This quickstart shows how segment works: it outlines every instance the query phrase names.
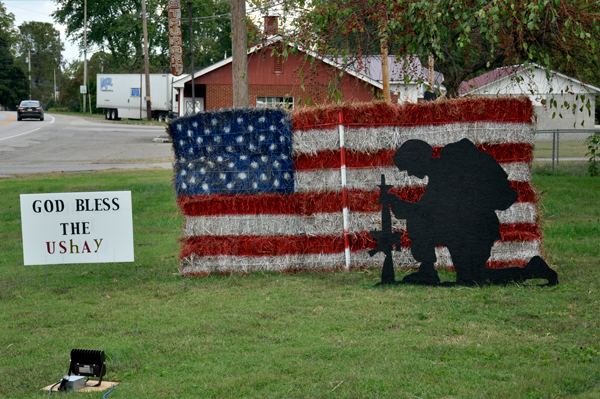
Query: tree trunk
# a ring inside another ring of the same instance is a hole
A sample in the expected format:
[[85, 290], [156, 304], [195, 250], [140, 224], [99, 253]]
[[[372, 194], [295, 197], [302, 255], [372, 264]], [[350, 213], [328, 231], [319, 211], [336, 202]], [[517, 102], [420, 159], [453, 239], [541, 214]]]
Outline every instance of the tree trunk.
[[389, 84], [389, 76], [388, 53], [388, 48], [387, 39], [383, 39], [381, 42], [381, 51], [382, 71], [383, 89], [383, 93], [384, 101], [390, 103], [391, 101], [390, 91]]

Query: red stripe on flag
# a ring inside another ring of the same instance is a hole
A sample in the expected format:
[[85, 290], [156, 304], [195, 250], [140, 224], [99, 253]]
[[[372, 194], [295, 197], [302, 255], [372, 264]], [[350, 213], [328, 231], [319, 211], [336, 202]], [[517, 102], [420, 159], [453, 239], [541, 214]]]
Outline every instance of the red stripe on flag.
[[[191, 216], [249, 215], [267, 214], [286, 215], [303, 215], [307, 216], [318, 213], [333, 213], [342, 211], [343, 203], [343, 197], [342, 192], [311, 192], [307, 193], [244, 195], [208, 195], [180, 196], [178, 201], [184, 215]], [[378, 202], [380, 191], [348, 190], [348, 206], [351, 211], [358, 212], [381, 212], [381, 206]], [[537, 195], [529, 182], [512, 181], [511, 186], [519, 195], [517, 202], [525, 202], [536, 203]], [[393, 188], [389, 190], [404, 201], [413, 202], [420, 200], [426, 188], [425, 186]]]
[[[343, 253], [345, 248], [344, 235], [288, 236], [221, 236], [207, 235], [205, 236], [189, 237], [185, 239], [180, 258], [184, 258], [193, 254], [197, 256], [252, 256], [256, 257], [265, 256], [280, 256], [296, 254]], [[502, 241], [532, 241], [541, 239], [537, 226], [528, 224], [501, 225]], [[377, 247], [377, 242], [371, 237], [369, 232], [365, 231], [348, 235], [349, 244], [352, 252], [367, 250]], [[402, 231], [401, 246], [405, 248], [410, 247], [410, 239], [406, 231]]]
[[[503, 144], [481, 144], [476, 147], [482, 152], [486, 152], [492, 155], [496, 161], [500, 163], [531, 162], [533, 158], [532, 145], [528, 143], [507, 143]], [[365, 152], [352, 151], [346, 149], [344, 159], [347, 168], [359, 168], [390, 167], [394, 166], [393, 156], [396, 150], [385, 149], [376, 151], [371, 153]], [[300, 171], [324, 169], [340, 169], [340, 150], [324, 150], [319, 151], [315, 154], [303, 153], [294, 156], [294, 164], [295, 170]], [[441, 151], [443, 147], [434, 147], [433, 152], [433, 157], [439, 157]]]
[[406, 104], [402, 106], [380, 103], [371, 103], [348, 106], [339, 106], [323, 108], [301, 110], [293, 112], [293, 130], [308, 130], [326, 126], [338, 126], [340, 111], [343, 115], [344, 125], [348, 127], [403, 126], [435, 125], [462, 122], [477, 122], [482, 121], [532, 124], [533, 108], [531, 101], [526, 98], [485, 98], [458, 99], [450, 101], [417, 104]]

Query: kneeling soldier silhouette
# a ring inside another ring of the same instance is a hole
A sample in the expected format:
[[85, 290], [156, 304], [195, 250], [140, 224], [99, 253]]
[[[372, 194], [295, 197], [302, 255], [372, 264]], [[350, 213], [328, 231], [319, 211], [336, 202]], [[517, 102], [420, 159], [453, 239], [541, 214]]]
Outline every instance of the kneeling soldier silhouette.
[[[411, 241], [411, 252], [416, 261], [420, 263], [419, 270], [404, 277], [403, 283], [430, 285], [441, 284], [434, 266], [436, 259], [435, 246], [446, 246], [450, 252], [457, 277], [457, 284], [468, 285], [491, 283], [503, 284], [531, 279], [547, 279], [550, 286], [558, 284], [557, 274], [538, 256], [533, 257], [525, 268], [514, 267], [501, 269], [490, 269], [485, 267], [495, 241], [501, 239], [499, 220], [495, 211], [508, 209], [517, 199], [518, 195], [511, 187], [506, 173], [490, 154], [480, 152], [476, 146], [466, 138], [458, 142], [446, 145], [442, 150], [439, 158], [432, 158], [432, 147], [422, 140], [410, 140], [404, 143], [394, 155], [394, 162], [399, 170], [422, 179], [427, 175], [428, 183], [422, 198], [416, 202], [407, 202], [382, 189], [379, 203], [391, 205], [391, 209], [396, 218], [407, 220], [407, 231]], [[395, 282], [393, 275], [387, 277], [387, 283]]]

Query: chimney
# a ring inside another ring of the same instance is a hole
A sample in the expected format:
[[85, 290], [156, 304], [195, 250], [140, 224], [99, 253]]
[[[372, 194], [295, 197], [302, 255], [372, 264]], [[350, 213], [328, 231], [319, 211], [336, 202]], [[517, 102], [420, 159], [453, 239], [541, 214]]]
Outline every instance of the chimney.
[[274, 35], [278, 34], [278, 16], [265, 16], [264, 19], [264, 31], [265, 35]]

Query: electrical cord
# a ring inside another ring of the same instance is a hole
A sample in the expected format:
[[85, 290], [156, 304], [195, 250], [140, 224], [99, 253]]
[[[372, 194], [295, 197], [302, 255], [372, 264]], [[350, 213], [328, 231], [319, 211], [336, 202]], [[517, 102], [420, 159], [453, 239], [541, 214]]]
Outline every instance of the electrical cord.
[[60, 381], [56, 383], [49, 389], [49, 393], [48, 398], [51, 396], [53, 391], [52, 391], [55, 386], [61, 383], [61, 381]]
[[113, 387], [103, 395], [102, 399], [105, 399], [109, 394], [111, 392], [118, 387], [116, 386]]

